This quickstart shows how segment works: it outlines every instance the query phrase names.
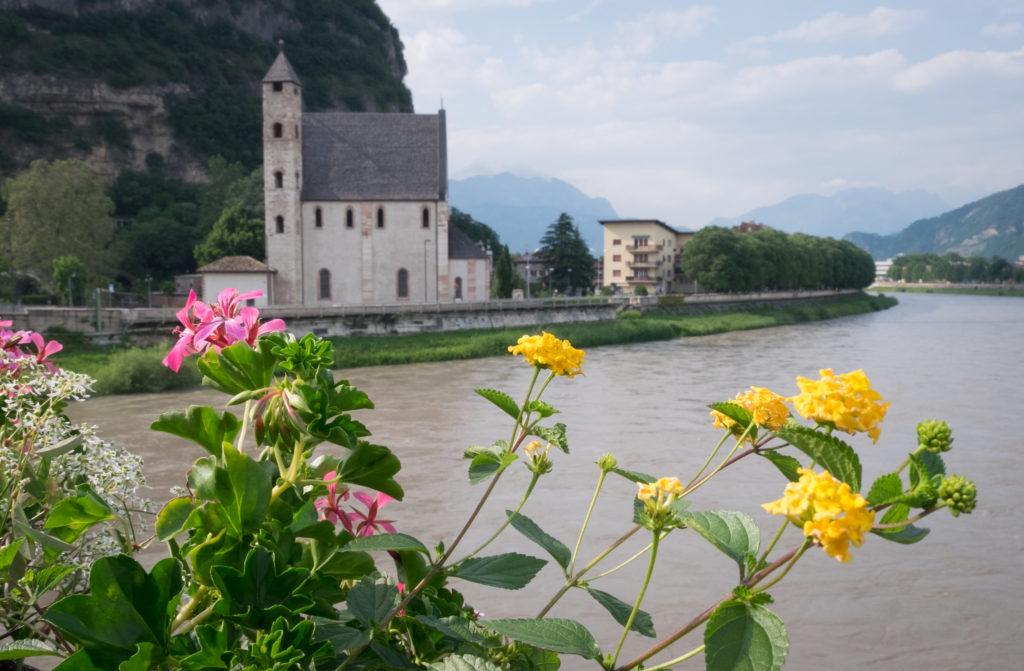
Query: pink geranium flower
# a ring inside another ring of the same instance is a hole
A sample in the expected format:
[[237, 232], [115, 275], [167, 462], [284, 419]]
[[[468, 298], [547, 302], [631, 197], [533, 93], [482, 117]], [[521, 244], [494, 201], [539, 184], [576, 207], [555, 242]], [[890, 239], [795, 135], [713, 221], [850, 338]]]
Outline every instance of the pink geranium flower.
[[366, 513], [353, 509], [352, 518], [358, 521], [354, 533], [357, 537], [362, 536], [370, 536], [383, 531], [390, 533], [397, 533], [393, 524], [394, 520], [377, 519], [378, 514], [381, 509], [393, 500], [390, 496], [379, 492], [372, 496], [365, 492], [357, 492], [353, 494], [367, 509]]
[[63, 345], [59, 342], [55, 340], [46, 341], [42, 335], [36, 332], [30, 332], [28, 335], [36, 350], [35, 358], [37, 362], [44, 365], [52, 372], [56, 370], [56, 366], [48, 358], [50, 355], [58, 353], [63, 349]]
[[342, 486], [339, 491], [337, 482], [333, 482], [337, 477], [336, 471], [330, 471], [324, 475], [324, 481], [330, 482], [327, 486], [328, 494], [316, 500], [314, 504], [319, 513], [321, 520], [326, 520], [336, 525], [340, 523], [351, 533], [353, 529], [352, 522], [347, 512], [341, 508], [340, 502], [349, 498], [349, 492], [347, 488]]

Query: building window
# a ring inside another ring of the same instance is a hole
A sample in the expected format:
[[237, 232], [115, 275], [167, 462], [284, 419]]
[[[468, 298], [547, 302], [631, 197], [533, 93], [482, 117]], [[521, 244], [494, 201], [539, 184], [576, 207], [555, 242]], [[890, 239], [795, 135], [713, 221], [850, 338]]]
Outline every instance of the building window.
[[283, 137], [283, 125], [280, 123], [273, 123], [273, 135], [275, 138], [279, 138]]
[[300, 131], [299, 126], [297, 123], [294, 127], [294, 136], [296, 139], [300, 137]]
[[274, 173], [275, 187], [278, 188], [283, 188], [283, 171], [277, 171]]
[[315, 228], [323, 228], [323, 215], [322, 208], [318, 207], [315, 210]]
[[454, 281], [454, 296], [455, 300], [462, 300], [463, 296], [463, 283], [461, 277], [456, 277]]
[[275, 223], [276, 233], [280, 234], [284, 233], [284, 217], [279, 215], [275, 219]]
[[634, 257], [634, 263], [648, 263], [648, 254], [635, 254]]
[[614, 262], [621, 262], [622, 257], [618, 254], [612, 256], [613, 263]]
[[321, 269], [319, 272], [319, 278], [318, 295], [319, 299], [331, 299], [331, 274], [329, 270], [325, 269]]
[[346, 224], [345, 222], [346, 228], [350, 229], [354, 228], [354, 212], [350, 207], [346, 212]]
[[273, 91], [275, 92], [279, 92], [283, 91], [283, 82], [273, 82]]
[[644, 247], [648, 246], [649, 238], [647, 237], [634, 237], [633, 240], [634, 247]]
[[384, 228], [384, 221], [385, 223], [384, 214], [384, 210], [382, 207], [377, 209], [376, 218], [376, 224], [377, 228], [382, 229]]
[[614, 239], [612, 242], [613, 246], [620, 246], [622, 241], [620, 240], [622, 239]]
[[400, 299], [407, 299], [409, 296], [409, 274], [407, 270], [402, 268], [397, 271], [397, 297]]
[[613, 270], [612, 274], [614, 278], [615, 277], [620, 277], [621, 275], [621, 270]]
[[421, 224], [422, 228], [427, 229], [430, 227], [430, 216], [428, 208], [424, 207], [422, 210], [422, 220]]

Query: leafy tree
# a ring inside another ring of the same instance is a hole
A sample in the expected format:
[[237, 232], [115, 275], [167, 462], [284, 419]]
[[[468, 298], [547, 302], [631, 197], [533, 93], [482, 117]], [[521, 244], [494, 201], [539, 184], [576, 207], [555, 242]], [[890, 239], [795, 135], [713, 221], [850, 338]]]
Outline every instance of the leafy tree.
[[229, 204], [241, 200], [245, 205], [250, 215], [262, 218], [264, 204], [262, 174], [261, 168], [249, 172], [241, 163], [231, 163], [219, 156], [213, 156], [208, 163], [208, 180], [201, 190], [198, 199], [198, 226], [204, 235], [209, 232]]
[[85, 267], [79, 258], [73, 255], [65, 255], [55, 259], [53, 263], [53, 280], [58, 290], [62, 291], [65, 297], [66, 304], [71, 306], [79, 304], [83, 301], [85, 284], [87, 280], [87, 276]]
[[449, 225], [465, 234], [474, 241], [483, 243], [489, 250], [498, 250], [502, 245], [499, 235], [488, 225], [475, 219], [472, 215], [461, 211], [456, 208], [452, 208], [449, 218]]
[[243, 203], [235, 202], [224, 211], [205, 240], [195, 247], [194, 253], [196, 261], [199, 265], [204, 265], [224, 256], [239, 255], [246, 255], [263, 260], [265, 247], [264, 221], [247, 214]]
[[495, 298], [510, 298], [514, 287], [514, 273], [510, 254], [507, 246], [502, 245], [498, 250], [494, 258], [494, 266], [492, 286], [492, 292]]
[[193, 269], [195, 265], [193, 256], [194, 238], [194, 227], [187, 226], [177, 219], [160, 215], [133, 222], [120, 238], [123, 245], [121, 270], [137, 281], [132, 285], [141, 288], [146, 277], [150, 277], [158, 282], [172, 279], [174, 275]]
[[43, 280], [50, 281], [55, 259], [72, 254], [81, 259], [86, 271], [94, 276], [106, 276], [108, 269], [106, 250], [113, 236], [112, 202], [106, 195], [102, 179], [85, 163], [75, 160], [61, 160], [50, 163], [39, 159], [28, 170], [3, 183], [0, 194], [7, 206], [2, 239], [9, 245], [8, 255], [15, 270], [31, 273]]
[[592, 286], [594, 277], [594, 260], [570, 214], [562, 213], [557, 220], [550, 225], [541, 240], [541, 247], [537, 255], [545, 260], [546, 265], [551, 269], [548, 278], [552, 289], [569, 292], [577, 288], [585, 289]]

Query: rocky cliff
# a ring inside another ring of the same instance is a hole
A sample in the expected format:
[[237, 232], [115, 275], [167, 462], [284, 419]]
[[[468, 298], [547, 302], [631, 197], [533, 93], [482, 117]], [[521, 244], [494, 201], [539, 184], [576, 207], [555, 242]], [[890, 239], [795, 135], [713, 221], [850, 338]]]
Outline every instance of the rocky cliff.
[[7, 176], [37, 158], [80, 158], [111, 178], [125, 168], [139, 169], [158, 160], [174, 175], [191, 180], [202, 179], [208, 158], [214, 154], [252, 166], [260, 162], [260, 121], [259, 82], [273, 58], [278, 38], [285, 41], [289, 57], [304, 80], [307, 107], [313, 110], [330, 109], [411, 111], [411, 96], [402, 82], [406, 71], [399, 34], [373, 0], [0, 0], [0, 176]]

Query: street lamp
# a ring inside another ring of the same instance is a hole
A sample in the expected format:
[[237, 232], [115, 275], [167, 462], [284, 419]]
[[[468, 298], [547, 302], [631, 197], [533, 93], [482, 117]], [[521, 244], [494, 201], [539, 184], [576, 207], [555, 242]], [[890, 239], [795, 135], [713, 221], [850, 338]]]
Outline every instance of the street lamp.
[[152, 296], [151, 285], [152, 279], [151, 275], [147, 275], [145, 279], [147, 287], [147, 307], [152, 308]]
[[70, 307], [74, 305], [74, 282], [77, 277], [77, 273], [74, 272], [69, 275], [68, 280], [68, 306]]

